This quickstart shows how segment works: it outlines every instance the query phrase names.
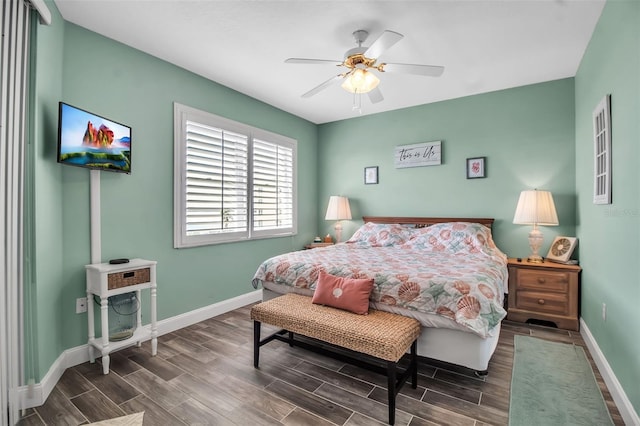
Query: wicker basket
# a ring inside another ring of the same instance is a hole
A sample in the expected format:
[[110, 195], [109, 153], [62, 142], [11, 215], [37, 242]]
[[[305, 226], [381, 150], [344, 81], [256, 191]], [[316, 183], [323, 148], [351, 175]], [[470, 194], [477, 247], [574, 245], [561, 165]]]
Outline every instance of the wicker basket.
[[107, 281], [108, 290], [116, 289], [149, 282], [150, 280], [150, 267], [141, 269], [112, 273], [108, 274]]

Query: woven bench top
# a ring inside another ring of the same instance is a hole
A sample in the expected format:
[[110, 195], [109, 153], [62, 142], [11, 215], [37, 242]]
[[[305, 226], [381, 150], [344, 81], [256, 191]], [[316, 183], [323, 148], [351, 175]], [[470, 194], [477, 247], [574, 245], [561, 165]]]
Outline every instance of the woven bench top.
[[359, 315], [346, 311], [312, 303], [310, 297], [291, 293], [254, 305], [251, 309], [251, 318], [286, 330], [388, 361], [398, 361], [420, 334], [420, 324], [417, 320], [396, 314], [370, 309], [368, 315]]

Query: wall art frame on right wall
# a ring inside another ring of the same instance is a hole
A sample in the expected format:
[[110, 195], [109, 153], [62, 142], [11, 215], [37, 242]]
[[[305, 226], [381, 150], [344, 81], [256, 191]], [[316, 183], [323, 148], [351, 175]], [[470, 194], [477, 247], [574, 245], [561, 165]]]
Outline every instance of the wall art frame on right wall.
[[612, 170], [611, 135], [611, 95], [607, 94], [601, 100], [593, 111], [593, 129], [594, 151], [594, 185], [593, 204], [612, 204]]

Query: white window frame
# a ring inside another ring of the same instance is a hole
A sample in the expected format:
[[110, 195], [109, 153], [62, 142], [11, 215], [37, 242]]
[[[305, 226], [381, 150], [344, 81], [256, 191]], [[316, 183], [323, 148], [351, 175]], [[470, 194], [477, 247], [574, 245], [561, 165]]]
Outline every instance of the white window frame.
[[593, 204], [612, 204], [612, 199], [611, 191], [612, 189], [612, 169], [611, 146], [611, 122], [610, 95], [605, 95], [593, 111], [594, 162], [594, 189]]
[[[291, 138], [254, 127], [174, 102], [174, 248], [183, 248], [259, 239], [289, 236], [297, 234], [297, 141]], [[186, 226], [186, 126], [187, 121], [195, 122], [223, 130], [248, 136], [247, 171], [247, 223], [246, 231], [204, 234], [198, 235], [187, 235]], [[254, 230], [253, 200], [253, 138], [291, 149], [293, 160], [293, 177], [292, 227], [264, 230]]]

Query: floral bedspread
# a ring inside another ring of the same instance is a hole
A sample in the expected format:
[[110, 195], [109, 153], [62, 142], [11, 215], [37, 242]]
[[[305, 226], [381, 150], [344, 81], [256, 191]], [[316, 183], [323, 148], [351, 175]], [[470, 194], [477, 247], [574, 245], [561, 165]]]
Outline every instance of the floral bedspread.
[[339, 276], [354, 278], [374, 278], [374, 287], [371, 297], [372, 301], [420, 312], [436, 314], [450, 319], [482, 337], [487, 337], [492, 329], [506, 316], [503, 304], [507, 271], [505, 256], [498, 249], [495, 253], [488, 251], [451, 253], [446, 251], [426, 251], [416, 247], [398, 246], [375, 247], [352, 244], [338, 244], [334, 246], [293, 252], [270, 258], [261, 264], [254, 276], [253, 284], [257, 289], [260, 282], [270, 282], [296, 288], [315, 289], [319, 271]]

